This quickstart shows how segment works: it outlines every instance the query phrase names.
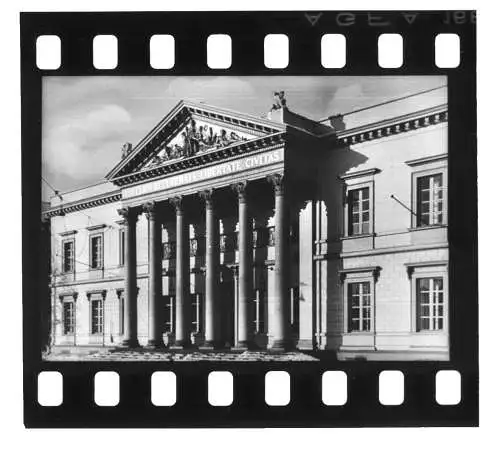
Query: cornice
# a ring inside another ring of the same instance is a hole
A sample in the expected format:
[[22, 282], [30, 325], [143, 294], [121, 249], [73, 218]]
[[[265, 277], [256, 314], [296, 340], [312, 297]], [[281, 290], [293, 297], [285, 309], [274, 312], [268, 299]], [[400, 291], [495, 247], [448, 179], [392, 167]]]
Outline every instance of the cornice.
[[79, 232], [76, 230], [71, 230], [69, 231], [65, 231], [58, 234], [63, 237], [67, 237], [72, 236], [77, 234]]
[[447, 267], [448, 265], [448, 261], [446, 260], [440, 260], [438, 261], [428, 261], [424, 262], [406, 263], [403, 265], [406, 267], [408, 278], [411, 279], [416, 268], [426, 268], [443, 267]]
[[416, 159], [405, 161], [405, 162], [408, 166], [413, 167], [427, 164], [445, 160], [449, 157], [447, 153], [442, 153], [444, 154], [435, 155]]
[[368, 266], [370, 267], [351, 268], [345, 269], [341, 269], [338, 271], [340, 278], [341, 283], [343, 283], [345, 279], [348, 274], [352, 274], [367, 273], [374, 277], [376, 283], [378, 279], [382, 268], [379, 266]]
[[346, 145], [351, 145], [383, 138], [418, 129], [441, 123], [448, 121], [448, 116], [447, 105], [443, 104], [430, 108], [389, 119], [334, 133], [329, 133], [321, 137], [336, 135], [339, 144]]
[[107, 227], [106, 224], [100, 224], [98, 225], [94, 225], [87, 227], [87, 230], [90, 231], [95, 231], [103, 229]]
[[111, 203], [116, 202], [121, 200], [121, 191], [117, 190], [110, 193], [102, 194], [101, 195], [88, 198], [54, 207], [44, 212], [42, 216], [47, 217], [62, 216], [68, 213], [74, 212], [86, 209]]
[[382, 171], [378, 168], [371, 168], [373, 169], [368, 169], [340, 175], [337, 177], [341, 180], [345, 180], [354, 178], [358, 178], [367, 176], [372, 175], [372, 176]]

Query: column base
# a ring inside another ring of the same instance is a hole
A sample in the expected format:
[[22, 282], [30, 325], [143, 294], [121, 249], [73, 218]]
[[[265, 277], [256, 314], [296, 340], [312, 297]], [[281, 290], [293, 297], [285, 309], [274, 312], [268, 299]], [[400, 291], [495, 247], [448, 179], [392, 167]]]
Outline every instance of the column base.
[[238, 351], [256, 351], [261, 349], [252, 341], [239, 341], [236, 346], [231, 347], [231, 350]]
[[174, 344], [169, 348], [172, 350], [180, 350], [193, 349], [194, 347], [190, 340], [176, 340]]
[[147, 342], [146, 348], [151, 349], [165, 349], [166, 347], [166, 346], [162, 339], [155, 339], [151, 340], [148, 340], [148, 344]]
[[126, 339], [122, 341], [119, 345], [119, 347], [126, 348], [139, 348], [140, 346], [138, 341], [136, 338], [132, 338], [130, 339]]
[[200, 350], [212, 351], [213, 350], [220, 350], [224, 348], [224, 347], [223, 343], [216, 341], [208, 340], [210, 341], [206, 341], [201, 345], [199, 347]]
[[296, 349], [294, 343], [289, 340], [275, 340], [272, 344], [268, 349], [271, 352], [284, 352], [291, 351], [295, 349]]

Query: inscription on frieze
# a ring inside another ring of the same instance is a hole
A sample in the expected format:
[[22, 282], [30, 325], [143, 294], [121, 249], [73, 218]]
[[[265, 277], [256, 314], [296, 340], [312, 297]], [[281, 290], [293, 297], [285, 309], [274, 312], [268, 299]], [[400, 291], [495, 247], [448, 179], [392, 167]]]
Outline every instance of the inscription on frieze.
[[219, 177], [230, 175], [277, 163], [284, 160], [284, 149], [282, 148], [269, 151], [206, 167], [172, 176], [123, 189], [122, 194], [122, 199], [130, 198], [148, 194], [154, 192], [160, 191]]

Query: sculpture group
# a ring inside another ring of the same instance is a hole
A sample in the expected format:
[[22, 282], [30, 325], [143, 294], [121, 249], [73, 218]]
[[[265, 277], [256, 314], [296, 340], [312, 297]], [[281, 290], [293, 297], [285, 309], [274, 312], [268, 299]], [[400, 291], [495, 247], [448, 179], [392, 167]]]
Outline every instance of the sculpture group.
[[155, 156], [148, 165], [148, 167], [159, 165], [167, 161], [182, 158], [190, 157], [200, 153], [209, 151], [228, 146], [236, 142], [247, 140], [233, 131], [229, 132], [222, 128], [219, 133], [214, 132], [214, 129], [205, 124], [198, 126], [195, 119], [191, 119], [189, 123], [181, 133], [182, 140], [182, 144], [165, 145], [164, 151]]

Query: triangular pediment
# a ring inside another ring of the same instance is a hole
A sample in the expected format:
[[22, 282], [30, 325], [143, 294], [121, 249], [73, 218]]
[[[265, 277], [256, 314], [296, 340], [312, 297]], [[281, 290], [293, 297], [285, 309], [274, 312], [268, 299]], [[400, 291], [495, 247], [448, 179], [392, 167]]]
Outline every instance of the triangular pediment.
[[125, 145], [122, 150], [122, 159], [105, 178], [114, 181], [135, 173], [150, 172], [156, 168], [171, 165], [200, 156], [208, 156], [222, 149], [229, 148], [245, 143], [252, 143], [256, 140], [285, 131], [285, 125], [280, 123], [202, 104], [198, 104], [182, 101], [149, 133], [134, 147], [130, 145]]

